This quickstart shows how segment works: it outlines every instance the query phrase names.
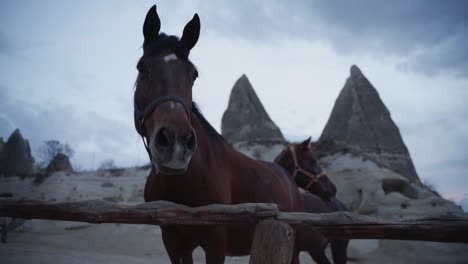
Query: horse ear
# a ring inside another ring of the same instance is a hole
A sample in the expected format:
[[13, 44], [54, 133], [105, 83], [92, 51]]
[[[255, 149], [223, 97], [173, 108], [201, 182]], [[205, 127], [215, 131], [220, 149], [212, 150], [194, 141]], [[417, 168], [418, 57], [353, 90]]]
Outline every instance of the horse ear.
[[152, 41], [159, 33], [161, 25], [159, 17], [157, 13], [156, 6], [157, 5], [153, 5], [149, 10], [146, 16], [143, 27], [144, 43], [145, 44], [146, 44]]
[[191, 21], [187, 23], [185, 27], [184, 26], [183, 34], [180, 40], [181, 45], [183, 45], [186, 49], [190, 50], [194, 47], [198, 40], [200, 32], [200, 20], [198, 14], [195, 14]]
[[310, 145], [311, 137], [307, 138], [306, 140], [301, 143], [300, 142], [301, 147], [303, 147], [305, 149], [309, 149], [310, 147]]

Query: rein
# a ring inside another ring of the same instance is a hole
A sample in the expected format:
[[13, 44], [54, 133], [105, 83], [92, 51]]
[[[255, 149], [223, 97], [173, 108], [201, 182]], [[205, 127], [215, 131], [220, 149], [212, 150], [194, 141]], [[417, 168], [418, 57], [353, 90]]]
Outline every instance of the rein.
[[319, 178], [326, 175], [324, 171], [323, 170], [317, 175], [301, 167], [298, 161], [296, 152], [293, 144], [291, 144], [282, 154], [281, 156], [276, 159], [278, 160], [284, 156], [288, 150], [291, 152], [293, 158], [294, 168], [294, 169], [291, 175], [291, 176], [294, 181], [296, 177], [300, 172], [309, 178], [310, 178], [309, 182], [306, 184], [305, 189], [309, 189], [314, 183], [318, 183]]
[[151, 114], [154, 110], [162, 104], [169, 101], [173, 101], [181, 104], [186, 112], [189, 122], [191, 121], [191, 117], [189, 108], [181, 97], [177, 96], [162, 96], [152, 101], [143, 108], [143, 110], [140, 110], [135, 100], [134, 101], [134, 117], [138, 120], [139, 124], [136, 128], [138, 133], [142, 138], [145, 148], [149, 156], [150, 162], [152, 166], [156, 173], [158, 173], [159, 169], [156, 164], [153, 163], [154, 158], [149, 147], [149, 141], [147, 138], [145, 141], [145, 136], [143, 128], [144, 122], [147, 116]]

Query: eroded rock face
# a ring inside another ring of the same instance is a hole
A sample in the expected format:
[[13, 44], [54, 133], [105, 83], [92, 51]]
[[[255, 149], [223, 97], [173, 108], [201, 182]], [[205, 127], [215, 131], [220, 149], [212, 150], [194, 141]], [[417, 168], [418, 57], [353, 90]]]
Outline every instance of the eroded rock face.
[[34, 160], [31, 154], [30, 146], [28, 140], [24, 139], [21, 134], [19, 129], [16, 129], [9, 138], [7, 142], [3, 144], [0, 144], [0, 173], [7, 175], [32, 176], [33, 170]]
[[67, 155], [60, 153], [54, 157], [54, 158], [48, 165], [45, 171], [49, 174], [59, 171], [72, 172], [73, 170], [72, 166]]
[[233, 146], [235, 149], [248, 156], [254, 159], [263, 160], [273, 162], [274, 160], [285, 147], [284, 143], [265, 144], [251, 143], [234, 143]]
[[236, 82], [231, 92], [228, 107], [224, 113], [222, 118], [221, 131], [224, 138], [231, 143], [241, 142], [256, 143], [279, 143], [285, 141], [283, 136], [280, 130], [271, 119], [264, 108], [248, 79], [244, 74]]
[[[331, 155], [322, 156], [319, 161], [337, 188], [337, 197], [351, 210], [358, 213], [380, 218], [412, 218], [433, 215], [464, 215], [463, 209], [450, 201], [443, 199], [424, 186], [409, 181], [406, 177], [378, 164], [367, 157], [358, 155], [352, 152], [337, 152]], [[348, 250], [348, 256], [355, 259], [360, 263], [462, 263], [466, 262], [468, 246], [464, 244], [440, 243], [434, 243], [418, 241], [378, 240], [351, 240]], [[369, 242], [374, 249], [369, 251]]]
[[337, 198], [344, 202], [347, 207], [353, 211], [363, 214], [387, 218], [400, 217], [413, 217], [437, 214], [458, 214], [463, 213], [462, 209], [450, 201], [446, 200], [435, 194], [425, 187], [410, 181], [405, 177], [385, 167], [380, 166], [373, 161], [365, 157], [355, 155], [351, 153], [337, 153], [332, 155], [326, 156], [320, 159], [322, 166], [326, 168], [327, 174], [335, 184], [337, 188]]
[[409, 153], [407, 148], [404, 143], [398, 128], [392, 119], [389, 111], [382, 101], [377, 91], [363, 74], [358, 67], [353, 65], [351, 68], [351, 75], [347, 80], [336, 101], [330, 117], [320, 137], [318, 144], [322, 142], [335, 142], [337, 146], [345, 146], [367, 156], [404, 176], [412, 182], [421, 185], [421, 182], [417, 174]]

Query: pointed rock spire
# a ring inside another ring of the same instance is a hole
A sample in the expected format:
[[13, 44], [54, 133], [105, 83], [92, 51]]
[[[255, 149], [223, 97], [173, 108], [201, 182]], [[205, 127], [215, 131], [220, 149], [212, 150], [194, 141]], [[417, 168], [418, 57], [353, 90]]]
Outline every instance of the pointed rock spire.
[[231, 92], [228, 107], [224, 113], [222, 119], [221, 129], [223, 137], [230, 143], [241, 142], [270, 143], [273, 142], [284, 142], [284, 138], [280, 130], [271, 119], [267, 113], [249, 81], [246, 75], [244, 73], [236, 82]]
[[4, 143], [1, 149], [0, 154], [0, 172], [9, 175], [13, 175], [28, 176], [32, 175], [33, 171], [33, 167], [34, 161], [31, 152], [28, 140], [24, 139], [19, 129], [16, 129], [11, 135], [6, 143]]
[[319, 142], [333, 142], [351, 147], [368, 156], [408, 178], [411, 182], [421, 183], [414, 166], [407, 148], [404, 143], [398, 128], [392, 119], [389, 111], [382, 101], [377, 91], [363, 74], [357, 66], [353, 65], [350, 71], [350, 76], [347, 80], [336, 101], [330, 117], [320, 137]]
[[46, 168], [46, 173], [51, 174], [58, 171], [73, 172], [73, 169], [68, 156], [62, 153], [58, 153], [50, 162]]
[[363, 76], [362, 72], [361, 71], [356, 65], [352, 65], [350, 71], [350, 75], [353, 77]]

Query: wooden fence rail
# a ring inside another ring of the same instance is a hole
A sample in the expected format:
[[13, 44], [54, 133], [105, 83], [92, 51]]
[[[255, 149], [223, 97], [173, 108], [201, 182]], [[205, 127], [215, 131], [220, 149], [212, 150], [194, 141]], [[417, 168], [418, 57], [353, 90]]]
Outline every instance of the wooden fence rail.
[[150, 202], [138, 205], [121, 205], [98, 200], [63, 203], [50, 203], [32, 200], [0, 199], [0, 216], [29, 219], [41, 219], [99, 223], [147, 224], [156, 225], [209, 225], [232, 224], [255, 224], [262, 220], [273, 219], [293, 226], [303, 224], [319, 231], [325, 236], [332, 239], [387, 239], [412, 240], [468, 243], [468, 216], [440, 216], [409, 219], [387, 220], [369, 217], [349, 212], [339, 212], [324, 214], [296, 213], [288, 213], [280, 212], [275, 204], [259, 204], [251, 203], [235, 205], [222, 205], [216, 204], [199, 207], [189, 207], [165, 201]]

